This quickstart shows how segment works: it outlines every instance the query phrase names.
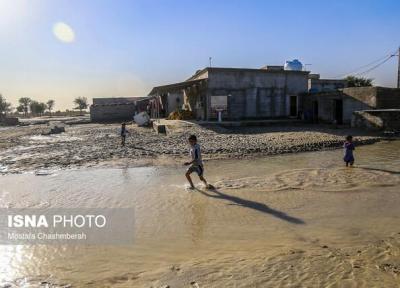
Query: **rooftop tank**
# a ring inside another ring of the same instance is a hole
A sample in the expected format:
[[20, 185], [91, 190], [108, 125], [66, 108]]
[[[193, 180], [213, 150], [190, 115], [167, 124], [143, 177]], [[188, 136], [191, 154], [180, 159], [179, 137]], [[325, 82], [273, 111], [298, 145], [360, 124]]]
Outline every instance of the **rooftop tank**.
[[297, 59], [295, 59], [291, 61], [286, 61], [284, 67], [285, 70], [296, 71], [302, 71], [303, 69], [303, 64]]

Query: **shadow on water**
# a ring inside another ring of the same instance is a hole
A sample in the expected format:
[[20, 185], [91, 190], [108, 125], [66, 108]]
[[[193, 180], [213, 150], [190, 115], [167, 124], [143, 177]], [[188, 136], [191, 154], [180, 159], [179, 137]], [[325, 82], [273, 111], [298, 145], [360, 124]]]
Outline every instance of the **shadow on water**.
[[230, 205], [236, 205], [248, 208], [271, 215], [285, 221], [289, 222], [293, 224], [305, 224], [304, 220], [288, 215], [283, 212], [269, 207], [263, 203], [258, 202], [244, 199], [239, 197], [230, 195], [219, 191], [217, 189], [207, 190], [213, 194], [207, 192], [196, 188], [197, 191], [206, 196], [219, 199], [231, 201], [233, 204]]

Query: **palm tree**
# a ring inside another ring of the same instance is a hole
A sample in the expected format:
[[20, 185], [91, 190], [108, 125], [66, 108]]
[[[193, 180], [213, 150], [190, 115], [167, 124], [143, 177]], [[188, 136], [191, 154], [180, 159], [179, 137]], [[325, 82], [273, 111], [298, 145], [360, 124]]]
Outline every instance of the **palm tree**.
[[55, 101], [53, 100], [48, 100], [46, 104], [47, 104], [47, 108], [50, 114], [50, 118], [51, 116], [51, 112], [54, 107], [55, 103]]
[[344, 80], [348, 81], [347, 82], [347, 86], [350, 87], [363, 87], [372, 86], [373, 82], [373, 79], [369, 78], [360, 77], [352, 76], [347, 76]]
[[87, 99], [86, 97], [77, 97], [74, 101], [74, 103], [78, 106], [75, 108], [74, 109], [80, 110], [80, 114], [82, 115], [82, 110], [87, 109], [88, 106]]

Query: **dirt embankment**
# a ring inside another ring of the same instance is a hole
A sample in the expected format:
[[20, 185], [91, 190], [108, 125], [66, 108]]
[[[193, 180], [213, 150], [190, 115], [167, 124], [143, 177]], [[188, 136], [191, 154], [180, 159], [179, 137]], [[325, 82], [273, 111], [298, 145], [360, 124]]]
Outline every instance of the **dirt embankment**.
[[179, 129], [173, 130], [166, 135], [157, 135], [152, 129], [139, 127], [133, 124], [127, 126], [129, 131], [125, 147], [121, 147], [119, 134], [120, 124], [81, 124], [66, 127], [66, 132], [61, 134], [43, 136], [42, 132], [47, 129], [47, 125], [38, 125], [9, 128], [0, 130], [0, 173], [28, 171], [43, 169], [52, 169], [72, 167], [97, 165], [106, 163], [114, 165], [121, 163], [133, 165], [148, 165], [170, 163], [187, 156], [188, 150], [187, 137], [191, 134], [197, 135], [202, 148], [203, 158], [240, 158], [258, 155], [269, 155], [321, 150], [330, 148], [341, 147], [346, 134], [353, 134], [357, 145], [377, 142], [381, 137], [350, 129], [332, 129], [310, 125], [306, 126], [286, 127], [238, 127], [230, 129], [218, 127], [203, 127], [196, 125], [183, 126]]

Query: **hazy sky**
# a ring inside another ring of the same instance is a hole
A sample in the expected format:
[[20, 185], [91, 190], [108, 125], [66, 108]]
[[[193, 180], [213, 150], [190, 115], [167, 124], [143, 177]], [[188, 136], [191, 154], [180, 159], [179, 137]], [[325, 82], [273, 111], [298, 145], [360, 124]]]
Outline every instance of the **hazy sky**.
[[[72, 108], [74, 97], [144, 96], [149, 92], [152, 86], [183, 81], [195, 71], [208, 65], [208, 57], [212, 56], [212, 65], [220, 67], [246, 67], [257, 68], [267, 64], [283, 65], [284, 61], [297, 58], [304, 63], [309, 63], [313, 73], [320, 73], [322, 77], [334, 77], [351, 71], [360, 66], [393, 52], [400, 44], [400, 0], [331, 1], [281, 0], [196, 0], [176, 1], [158, 0], [0, 0], [0, 93], [15, 105], [19, 97], [30, 97], [41, 101], [56, 100], [56, 109]], [[374, 78], [377, 85], [394, 86], [397, 72], [397, 57], [393, 57], [390, 61], [365, 76]]]

